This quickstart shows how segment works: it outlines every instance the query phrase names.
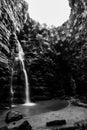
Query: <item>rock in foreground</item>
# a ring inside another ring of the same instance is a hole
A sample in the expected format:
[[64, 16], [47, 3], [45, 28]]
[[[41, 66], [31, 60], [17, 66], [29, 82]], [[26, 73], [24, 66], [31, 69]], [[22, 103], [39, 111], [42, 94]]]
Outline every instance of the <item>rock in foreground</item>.
[[55, 121], [48, 122], [47, 121], [46, 126], [59, 126], [66, 125], [66, 120], [53, 120]]
[[28, 122], [29, 121], [24, 120], [26, 121], [23, 120], [22, 121], [14, 122], [12, 122], [12, 123], [8, 125], [8, 130], [14, 130], [12, 129], [19, 130], [32, 130], [32, 128]]
[[19, 112], [15, 111], [9, 111], [6, 116], [5, 121], [6, 123], [10, 123], [14, 121], [17, 121], [23, 119], [23, 115]]
[[1, 130], [14, 130], [12, 129], [19, 130], [32, 130], [32, 128], [28, 121], [25, 120], [24, 117], [20, 112], [16, 111], [9, 111], [6, 116], [5, 121], [7, 125], [7, 127], [4, 127], [0, 129]]

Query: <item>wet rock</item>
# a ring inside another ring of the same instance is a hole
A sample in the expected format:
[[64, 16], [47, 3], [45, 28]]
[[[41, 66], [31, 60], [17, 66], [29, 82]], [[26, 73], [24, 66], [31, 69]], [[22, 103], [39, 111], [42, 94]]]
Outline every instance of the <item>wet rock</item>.
[[51, 126], [59, 126], [66, 125], [66, 120], [55, 120], [53, 121], [48, 122], [47, 121], [46, 126], [50, 127], [49, 126], [53, 127]]
[[15, 130], [13, 129], [18, 130], [32, 130], [32, 128], [28, 121], [24, 120], [21, 122], [22, 123], [14, 121], [8, 124], [9, 125], [1, 128], [0, 129], [1, 130]]
[[17, 121], [23, 119], [23, 115], [19, 112], [15, 111], [9, 111], [6, 116], [5, 121], [7, 123], [14, 122], [12, 121]]
[[14, 130], [12, 129], [19, 130], [32, 130], [32, 128], [28, 121], [24, 120], [20, 121], [15, 121], [11, 123], [7, 126], [8, 130]]
[[25, 121], [16, 129], [21, 130], [25, 130], [23, 129], [28, 130], [32, 130], [32, 128], [28, 122], [29, 121]]
[[20, 112], [16, 111], [9, 111], [6, 116], [5, 122], [7, 123], [7, 129], [9, 130], [13, 130], [13, 129], [17, 130], [15, 129], [20, 130], [24, 130], [24, 129], [28, 130], [32, 130], [32, 128], [28, 121], [24, 119], [24, 117]]

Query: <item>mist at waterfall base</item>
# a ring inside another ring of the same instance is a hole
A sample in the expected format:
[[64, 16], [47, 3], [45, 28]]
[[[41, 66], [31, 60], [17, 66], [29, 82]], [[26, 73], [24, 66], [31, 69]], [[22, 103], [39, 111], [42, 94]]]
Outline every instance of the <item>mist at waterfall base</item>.
[[[29, 87], [28, 76], [25, 68], [24, 61], [24, 53], [22, 47], [18, 41], [17, 47], [18, 51], [17, 57], [16, 55], [15, 59], [15, 63], [16, 62], [20, 61], [22, 65], [23, 69], [23, 71], [25, 79], [25, 103], [22, 105], [27, 106], [34, 106], [35, 104], [36, 103], [31, 103], [29, 93]], [[14, 97], [14, 92], [12, 84], [12, 79], [11, 81], [11, 88], [12, 102]], [[12, 103], [12, 107], [15, 107], [16, 105]]]

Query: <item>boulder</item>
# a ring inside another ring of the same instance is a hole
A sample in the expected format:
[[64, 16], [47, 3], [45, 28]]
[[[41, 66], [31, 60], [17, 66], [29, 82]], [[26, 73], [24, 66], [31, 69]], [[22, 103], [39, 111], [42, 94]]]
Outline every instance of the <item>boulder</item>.
[[32, 130], [32, 128], [29, 123], [28, 121], [24, 121], [18, 128], [18, 130], [25, 130], [23, 129], [28, 130]]
[[7, 130], [14, 130], [12, 129], [19, 130], [32, 130], [32, 128], [28, 121], [27, 120], [23, 120], [22, 118], [22, 120], [14, 122], [9, 123], [7, 128], [9, 129]]
[[23, 119], [21, 123], [17, 122], [12, 122], [9, 124], [7, 125], [9, 126], [5, 126], [1, 128], [0, 129], [1, 130], [32, 130], [32, 128], [29, 123], [29, 122], [25, 120], [25, 122]]
[[5, 121], [7, 125], [8, 126], [4, 129], [2, 129], [0, 130], [5, 130], [5, 129], [8, 130], [14, 130], [12, 129], [19, 130], [26, 130], [24, 129], [28, 130], [32, 130], [32, 128], [28, 121], [24, 119], [24, 116], [22, 115], [23, 114], [17, 111], [9, 111], [6, 116]]
[[5, 121], [7, 123], [14, 122], [12, 121], [17, 121], [23, 119], [23, 115], [19, 112], [15, 111], [9, 111], [6, 116]]
[[53, 121], [48, 122], [47, 121], [46, 126], [59, 126], [66, 125], [66, 120], [55, 120]]

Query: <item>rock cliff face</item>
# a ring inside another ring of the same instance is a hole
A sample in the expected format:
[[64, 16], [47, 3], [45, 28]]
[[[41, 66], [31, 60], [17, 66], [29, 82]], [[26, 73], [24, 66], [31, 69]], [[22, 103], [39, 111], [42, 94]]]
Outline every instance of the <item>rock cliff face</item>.
[[[55, 27], [49, 28], [45, 25], [43, 26], [29, 17], [27, 3], [22, 0], [1, 0], [0, 3], [0, 60], [0, 102], [7, 102], [7, 103], [11, 102], [11, 98], [15, 103], [23, 103], [25, 97], [24, 90], [25, 92], [24, 76], [22, 68], [20, 61], [16, 62], [15, 59], [17, 52], [17, 47], [18, 41], [23, 48], [25, 55], [25, 64], [28, 75], [29, 82], [30, 88], [30, 92], [31, 100], [33, 101], [50, 99], [58, 97], [62, 97], [79, 95], [86, 96], [87, 94], [86, 89], [87, 91], [87, 66], [86, 68], [87, 60], [87, 37], [86, 39], [87, 31], [86, 27], [87, 25], [86, 17], [87, 19], [87, 4], [85, 0], [69, 0], [70, 5], [71, 9], [71, 13], [69, 19], [62, 26], [57, 28]], [[14, 92], [14, 99], [12, 99], [11, 94], [11, 86], [13, 86]]]
[[[17, 65], [15, 65], [15, 60], [16, 49], [16, 45], [18, 41], [17, 36], [17, 32], [21, 33], [20, 32], [20, 31], [23, 27], [25, 22], [26, 22], [27, 14], [27, 5], [24, 1], [20, 0], [14, 1], [16, 0], [1, 0], [0, 3], [0, 102], [9, 103], [11, 98], [11, 84], [12, 86], [14, 81], [16, 85], [16, 81], [12, 80], [13, 71], [15, 76], [15, 71], [16, 69], [17, 71]], [[20, 73], [18, 72], [16, 72], [16, 73]], [[19, 81], [20, 83], [20, 78]], [[19, 69], [18, 71], [20, 71]], [[17, 77], [16, 78], [17, 80]], [[20, 91], [20, 88], [19, 89]]]
[[78, 1], [79, 0], [69, 0], [70, 5], [71, 9], [71, 13], [69, 18], [61, 27], [55, 28], [56, 27], [50, 28], [45, 27], [47, 26], [41, 27], [42, 26], [38, 23], [37, 23], [31, 19], [31, 21], [27, 22], [24, 27], [25, 32], [27, 32], [27, 36], [26, 49], [29, 48], [26, 54], [26, 63], [28, 74], [30, 78], [29, 78], [31, 89], [31, 95], [36, 96], [34, 99], [38, 99], [36, 98], [42, 99], [42, 95], [43, 95], [43, 99], [53, 98], [54, 97], [69, 96], [74, 96], [78, 95], [86, 96], [87, 94], [86, 89], [87, 91], [87, 73], [86, 62], [87, 52], [86, 54], [87, 48], [87, 37], [86, 39], [87, 31], [86, 27], [87, 23], [86, 19], [87, 17], [87, 5], [86, 1], [82, 0]]
[[87, 48], [87, 28], [86, 30], [87, 23], [87, 19], [86, 21], [87, 15], [87, 2], [84, 0], [79, 0], [81, 1], [76, 0], [72, 1], [73, 0], [68, 1], [70, 2], [71, 10], [71, 14], [69, 20], [60, 28], [64, 31], [61, 31], [61, 38], [63, 39], [65, 34], [66, 38], [67, 42], [68, 40], [68, 57], [67, 55], [68, 64], [70, 67], [71, 73], [75, 81], [76, 85], [76, 93], [80, 95], [80, 96], [83, 95], [87, 96], [87, 86], [86, 88], [87, 82], [87, 69], [86, 65], [87, 59], [87, 52], [86, 54]]

